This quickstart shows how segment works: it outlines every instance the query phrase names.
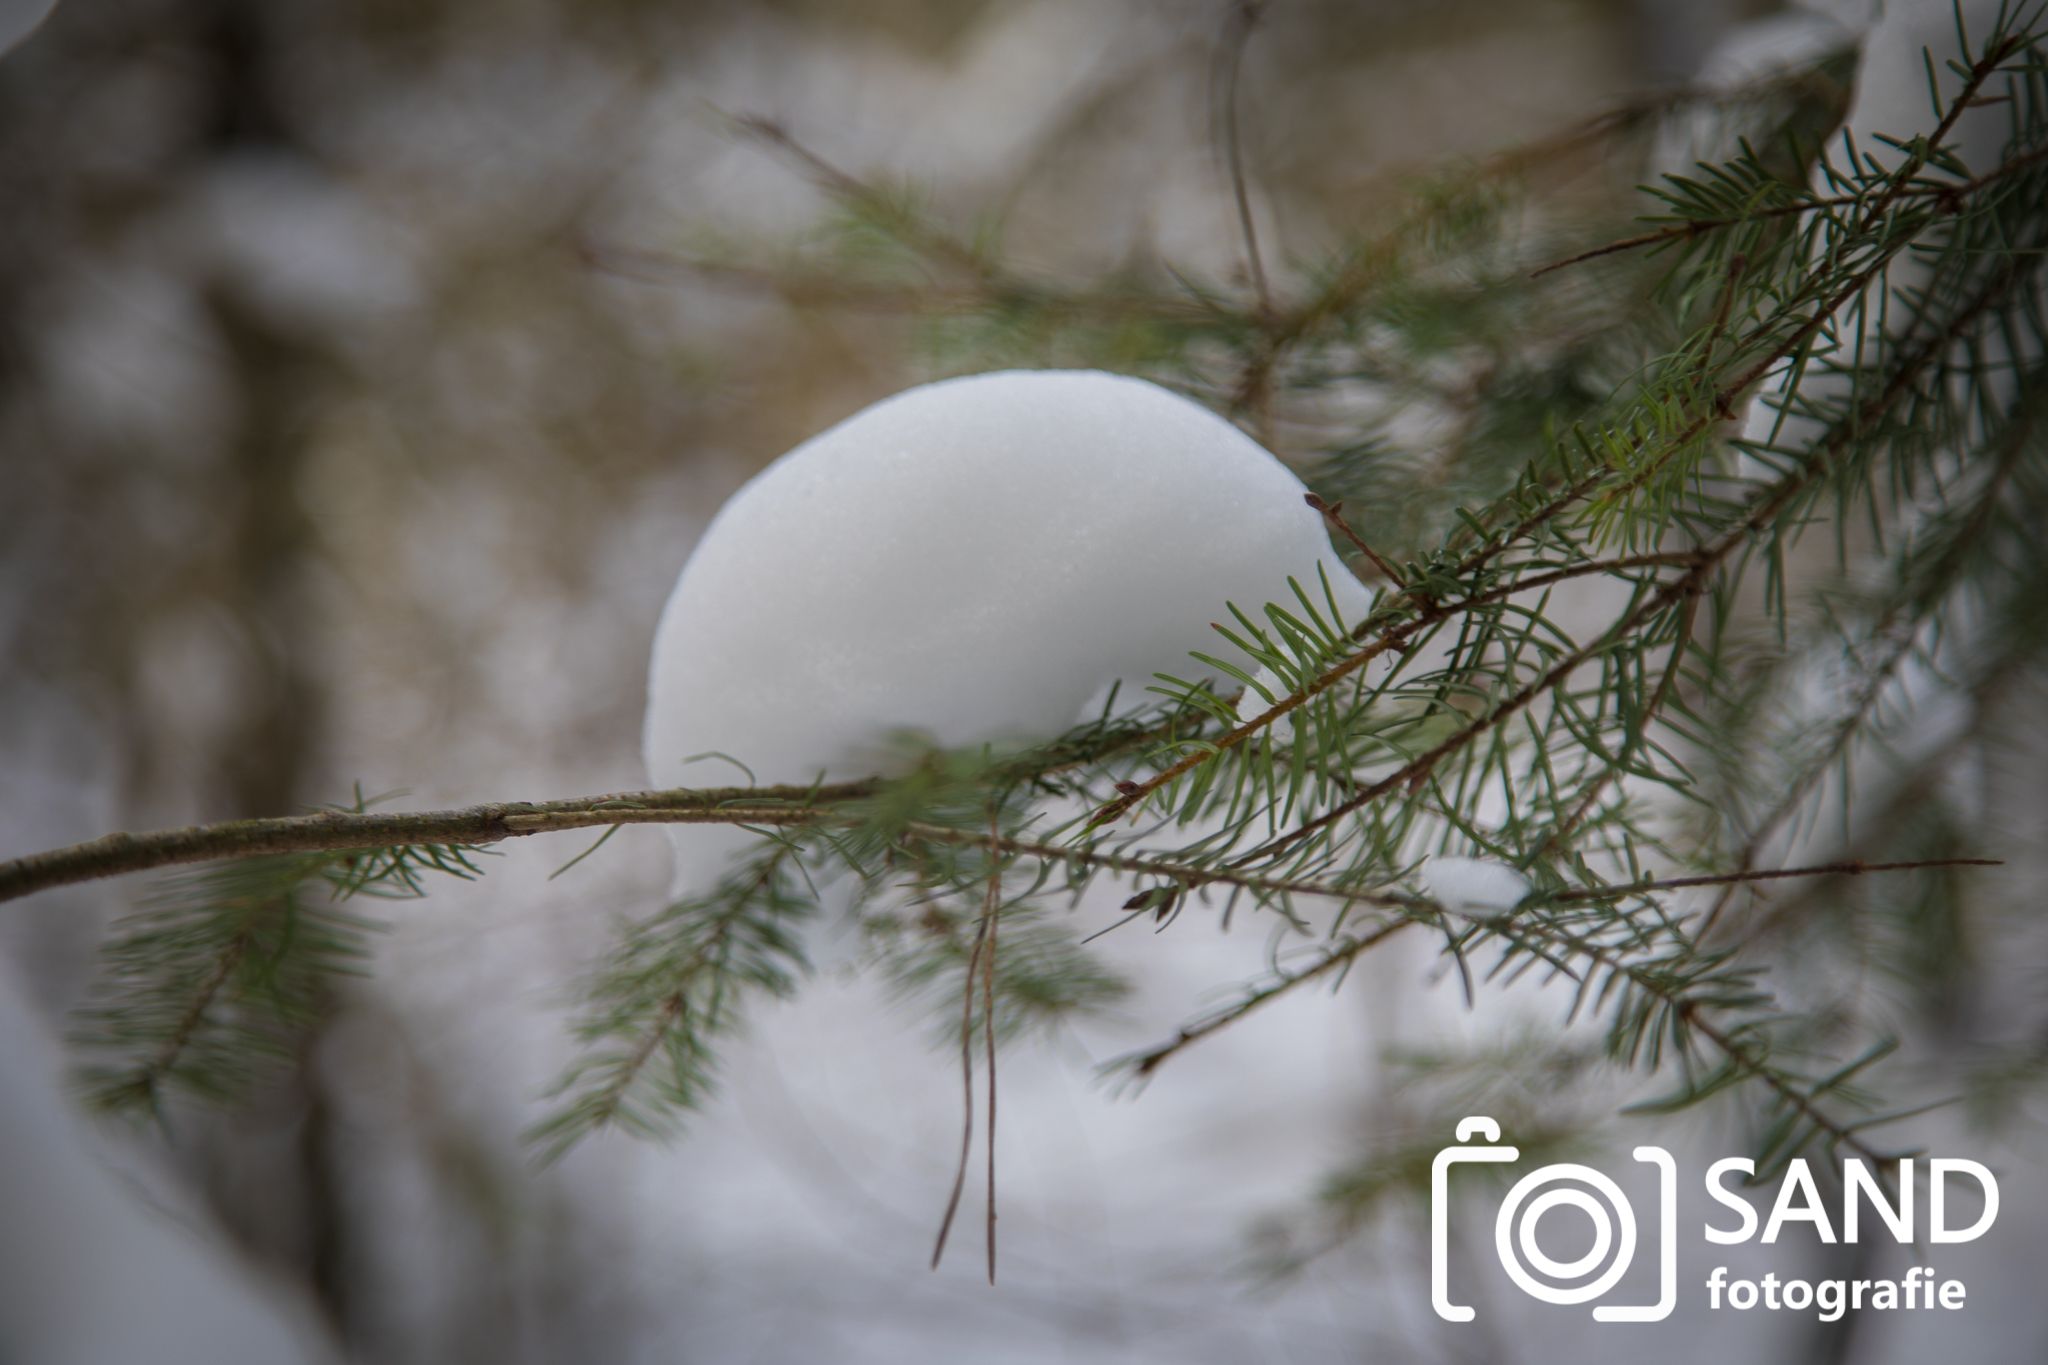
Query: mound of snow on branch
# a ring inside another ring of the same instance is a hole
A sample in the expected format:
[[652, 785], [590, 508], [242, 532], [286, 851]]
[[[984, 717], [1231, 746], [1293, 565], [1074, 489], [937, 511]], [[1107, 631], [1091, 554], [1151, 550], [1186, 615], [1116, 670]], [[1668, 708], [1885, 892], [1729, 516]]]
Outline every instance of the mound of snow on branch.
[[[886, 767], [892, 737], [915, 731], [944, 746], [1049, 738], [1072, 726], [1113, 681], [1134, 701], [1158, 670], [1189, 677], [1192, 649], [1224, 657], [1234, 652], [1211, 628], [1231, 601], [1253, 615], [1267, 601], [1291, 604], [1290, 575], [1320, 604], [1323, 574], [1349, 622], [1370, 596], [1339, 562], [1298, 478], [1227, 421], [1158, 385], [1099, 372], [1010, 371], [930, 383], [882, 400], [777, 459], [725, 504], [682, 571], [659, 626], [652, 658], [644, 756], [654, 786], [713, 785], [734, 776], [694, 758], [713, 751], [742, 761], [762, 784], [863, 776]], [[728, 831], [677, 830], [684, 885], [715, 874], [717, 851], [737, 843]]]

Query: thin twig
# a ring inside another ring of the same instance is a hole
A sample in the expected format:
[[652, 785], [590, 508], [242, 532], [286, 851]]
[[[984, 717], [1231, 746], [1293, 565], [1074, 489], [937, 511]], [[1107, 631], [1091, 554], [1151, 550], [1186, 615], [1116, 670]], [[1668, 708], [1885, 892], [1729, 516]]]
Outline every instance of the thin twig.
[[[1232, 866], [1242, 866], [1284, 851], [1387, 793], [1430, 774], [1442, 760], [1563, 684], [1576, 670], [1660, 612], [1703, 590], [1709, 575], [1738, 550], [1771, 525], [1831, 468], [1837, 456], [1857, 435], [1868, 430], [1917, 380], [1922, 371], [2014, 286], [2019, 276], [2015, 258], [1950, 320], [1949, 324], [1900, 364], [1882, 389], [1837, 427], [1807, 463], [1754, 502], [1750, 513], [1716, 540], [1700, 547], [1685, 574], [1668, 582], [1590, 644], [1572, 652], [1534, 682], [1397, 771], [1292, 830], [1232, 860]], [[1258, 728], [1328, 686], [1320, 679], [1279, 702], [1239, 730]], [[1235, 730], [1215, 746], [1198, 751], [1166, 770], [1175, 777], [1216, 757], [1228, 743], [1241, 742]], [[1846, 301], [1846, 291], [1800, 332], [1805, 333]], [[1761, 360], [1738, 385], [1750, 382], [1776, 361]], [[1505, 542], [1470, 558], [1467, 565], [1481, 563], [1505, 547]], [[1135, 784], [1119, 801], [1132, 805], [1146, 784]], [[1356, 654], [1331, 673], [1355, 671]], [[1562, 510], [1563, 502], [1553, 502], [1536, 521]], [[1646, 468], [1624, 486], [1636, 487], [1650, 475]], [[1881, 261], [1858, 277], [1865, 282], [1882, 267]], [[1427, 612], [1407, 623], [1411, 628], [1433, 615]], [[1589, 488], [1602, 476], [1580, 483]]]
[[1644, 880], [1607, 887], [1571, 889], [1538, 897], [1536, 904], [1571, 904], [1602, 901], [1663, 891], [1774, 880], [1851, 876], [1967, 866], [1986, 867], [2004, 866], [2003, 860], [1972, 857], [1954, 857], [1918, 860], [1883, 862], [1848, 860], [1783, 869], [1745, 870], [1722, 874], [1708, 874]]
[[931, 1270], [937, 1270], [962, 1197], [971, 1153], [974, 1115], [973, 1064], [973, 1013], [976, 991], [976, 970], [981, 960], [992, 917], [983, 914], [967, 962], [963, 989], [961, 1031], [961, 1068], [963, 1091], [963, 1111], [961, 1149], [954, 1179], [936, 1238], [930, 1264]]
[[1272, 316], [1275, 305], [1263, 261], [1249, 195], [1241, 144], [1239, 93], [1243, 59], [1251, 37], [1264, 13], [1264, 0], [1241, 0], [1233, 6], [1219, 51], [1220, 85], [1220, 111], [1227, 166], [1248, 268], [1261, 316]]
[[1091, 323], [1141, 320], [1184, 328], [1216, 322], [1215, 305], [1173, 295], [1141, 293], [1122, 282], [1110, 281], [1092, 289], [1072, 289], [1035, 276], [1008, 274], [960, 282], [862, 280], [808, 267], [789, 267], [705, 258], [652, 249], [588, 240], [579, 243], [579, 255], [594, 269], [619, 278], [654, 284], [701, 283], [773, 294], [796, 306], [915, 316], [968, 315], [1006, 307], [1028, 308], [1042, 315]]
[[[1928, 593], [1915, 610], [1901, 618], [1904, 603], [1893, 606], [1872, 629], [1869, 640], [1892, 636], [1882, 655], [1865, 675], [1850, 709], [1832, 726], [1824, 746], [1747, 837], [1738, 859], [1739, 869], [1753, 868], [1774, 833], [1804, 805], [1836, 759], [1848, 748], [1904, 663], [1912, 656], [1922, 625], [1944, 600], [1939, 594]], [[2028, 403], [2001, 438], [1998, 458], [1966, 521], [1956, 531], [1932, 571], [1938, 579], [1955, 572], [1957, 561], [1978, 545], [1978, 533], [1986, 525], [2029, 446], [2041, 403]], [[1712, 908], [1698, 931], [1701, 938], [1713, 929], [1740, 889], [1732, 883]]]
[[[1738, 216], [1691, 220], [1640, 233], [1551, 262], [1531, 272], [1532, 279], [1585, 262], [1640, 248], [1689, 239], [1714, 231], [1826, 209], [1860, 205], [1867, 196], [1862, 194], [1842, 194], [1763, 208]], [[2048, 147], [2042, 147], [2016, 156], [1976, 178], [1950, 185], [1908, 185], [1894, 179], [1901, 196], [1947, 198], [1971, 195], [2000, 179], [2048, 158]]]
[[1697, 615], [1699, 596], [1695, 595], [1686, 599], [1681, 611], [1678, 633], [1660, 679], [1622, 749], [1587, 787], [1577, 804], [1544, 841], [1541, 852], [1546, 856], [1557, 852], [1592, 811], [1602, 793], [1616, 779], [1636, 750], [1648, 743], [1651, 727], [1667, 702], [1682, 668], [1686, 652], [1689, 647]]
[[1243, 56], [1264, 9], [1264, 0], [1236, 0], [1218, 47], [1213, 87], [1216, 92], [1214, 120], [1219, 132], [1255, 301], [1252, 317], [1264, 339], [1249, 355], [1239, 381], [1233, 409], [1249, 412], [1259, 442], [1270, 450], [1276, 447], [1272, 375], [1288, 344], [1288, 329], [1278, 315], [1261, 252], [1242, 154], [1239, 97]]
[[858, 209], [873, 214], [906, 243], [973, 278], [984, 280], [992, 278], [992, 266], [985, 256], [957, 238], [903, 212], [890, 196], [830, 162], [798, 139], [778, 121], [759, 115], [730, 116], [735, 128], [774, 147], [798, 164], [820, 188]]
[[1405, 918], [1392, 920], [1367, 933], [1326, 950], [1314, 964], [1296, 972], [1284, 974], [1270, 984], [1255, 991], [1228, 1008], [1199, 1021], [1182, 1027], [1173, 1039], [1145, 1051], [1109, 1064], [1113, 1067], [1124, 1066], [1143, 1079], [1180, 1051], [1235, 1023], [1280, 996], [1343, 967], [1418, 920]]
[[990, 806], [989, 872], [983, 912], [987, 944], [983, 964], [983, 1027], [986, 1052], [987, 1089], [986, 1178], [986, 1250], [988, 1283], [993, 1286], [996, 1280], [997, 1217], [996, 1192], [997, 1045], [996, 1040], [996, 971], [1001, 890], [1002, 859], [997, 842], [1000, 836], [996, 807]]
[[[1091, 818], [1090, 825], [1104, 825], [1122, 817], [1158, 789], [1242, 743], [1391, 650], [1401, 647], [1411, 635], [1461, 613], [1574, 578], [1646, 568], [1691, 566], [1698, 557], [1693, 552], [1657, 553], [1591, 561], [1522, 578], [1448, 604], [1433, 601], [1416, 616], [1384, 626], [1381, 632], [1315, 678], [1221, 736], [1211, 744], [1180, 759], [1152, 777], [1120, 788], [1119, 796], [1104, 804]], [[1407, 590], [1410, 600], [1418, 600], [1414, 589]]]
[[1329, 525], [1345, 537], [1372, 565], [1380, 575], [1399, 589], [1406, 590], [1406, 580], [1394, 566], [1383, 558], [1360, 536], [1343, 516], [1341, 503], [1330, 503], [1311, 491], [1303, 496], [1307, 505], [1322, 514]]
[[136, 834], [120, 833], [0, 863], [0, 902], [60, 886], [170, 866], [289, 853], [432, 844], [478, 846], [543, 832], [642, 823], [801, 824], [807, 811], [871, 795], [879, 788], [875, 779], [803, 786], [649, 790], [531, 802], [490, 802], [462, 808], [411, 812], [329, 810], [309, 815], [245, 819]]
[[[1428, 922], [1443, 909], [1425, 898], [1405, 898], [1392, 902], [1408, 914], [1329, 948], [1310, 966], [1281, 976], [1225, 1009], [1181, 1029], [1173, 1039], [1110, 1065], [1129, 1067], [1138, 1077], [1146, 1076], [1179, 1051], [1231, 1025], [1277, 998], [1342, 967], [1412, 924]], [[1999, 859], [1956, 858], [1884, 863], [1846, 862], [1766, 871], [1643, 880], [1618, 886], [1577, 888], [1543, 894], [1525, 903], [1529, 906], [1577, 904], [1730, 882], [1875, 874], [1956, 866], [2000, 866]], [[1340, 887], [1319, 884], [1300, 886], [1302, 891], [1343, 900], [1358, 899]], [[1387, 898], [1374, 898], [1375, 903], [1388, 904]]]
[[1798, 1081], [1706, 1017], [1708, 1007], [1698, 999], [1674, 988], [1665, 976], [1619, 957], [1613, 950], [1593, 940], [1533, 920], [1507, 933], [1536, 935], [1588, 959], [1612, 973], [1625, 977], [1634, 987], [1674, 1008], [1687, 1025], [1704, 1037], [1745, 1075], [1765, 1085], [1838, 1145], [1846, 1147], [1877, 1167], [1884, 1157], [1861, 1140], [1850, 1126], [1835, 1120], [1818, 1107], [1815, 1098]]

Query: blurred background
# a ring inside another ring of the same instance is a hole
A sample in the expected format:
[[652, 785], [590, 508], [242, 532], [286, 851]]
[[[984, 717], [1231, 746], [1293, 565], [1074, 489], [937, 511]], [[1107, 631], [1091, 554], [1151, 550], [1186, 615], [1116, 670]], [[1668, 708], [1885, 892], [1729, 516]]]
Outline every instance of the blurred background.
[[[1217, 129], [1218, 54], [1236, 9], [1192, 0], [770, 0], [9, 0], [0, 13], [0, 477], [0, 827], [8, 854], [133, 829], [299, 809], [365, 790], [428, 806], [634, 788], [647, 651], [658, 611], [695, 537], [726, 495], [785, 448], [881, 396], [950, 368], [903, 311], [677, 264], [740, 244], [802, 243], [833, 207], [811, 174], [733, 120], [764, 116], [840, 168], [915, 183], [946, 222], [1003, 221], [1005, 259], [1047, 278], [1178, 272], [1231, 292], [1248, 285]], [[620, 919], [658, 903], [669, 853], [658, 833], [631, 830], [559, 881], [566, 845], [509, 847], [483, 880], [390, 909], [374, 974], [328, 1000], [298, 1066], [236, 1114], [177, 1111], [168, 1131], [116, 1142], [124, 1191], [222, 1254], [218, 1292], [283, 1305], [299, 1334], [365, 1361], [1374, 1360], [1621, 1358], [1917, 1359], [1944, 1340], [2038, 1354], [2048, 1331], [2021, 1249], [2042, 1247], [2039, 1192], [2008, 1186], [2001, 1263], [1980, 1257], [1967, 1320], [1821, 1328], [1805, 1314], [1715, 1316], [1686, 1333], [1589, 1335], [1581, 1322], [1447, 1335], [1429, 1314], [1416, 1223], [1340, 1238], [1276, 1280], [1261, 1259], [1371, 1126], [1400, 1111], [1401, 1074], [1375, 1060], [1389, 1039], [1503, 1035], [1504, 1023], [1465, 1015], [1425, 954], [1373, 963], [1341, 994], [1273, 1010], [1131, 1100], [1092, 1084], [1093, 1063], [1159, 1035], [1262, 959], [1257, 934], [1198, 942], [1192, 928], [1113, 949], [1143, 983], [1125, 1018], [1020, 1055], [1005, 1074], [1006, 1273], [991, 1291], [969, 1253], [932, 1275], [923, 1265], [957, 1143], [957, 1091], [920, 1020], [838, 974], [757, 1021], [718, 1104], [668, 1148], [608, 1137], [541, 1171], [517, 1141], [565, 1059], [569, 979]], [[1791, 12], [1761, 0], [1301, 0], [1272, 4], [1243, 60], [1243, 139], [1269, 261], [1310, 258], [1400, 212], [1414, 171], [1491, 152], [1862, 15]], [[138, 890], [122, 882], [50, 892], [0, 915], [18, 1038], [60, 1029], [92, 980], [94, 945]], [[59, 1200], [0, 1231], [22, 1257], [78, 1233], [70, 1312], [103, 1315], [124, 1284]], [[0, 1290], [17, 1342], [63, 1339], [59, 1309]], [[204, 1318], [214, 1302], [198, 1291], [157, 1311]], [[1531, 1090], [1571, 1057], [1531, 1058]], [[0, 1185], [37, 1178], [0, 1151]], [[1928, 29], [1946, 5], [1905, 10]]]

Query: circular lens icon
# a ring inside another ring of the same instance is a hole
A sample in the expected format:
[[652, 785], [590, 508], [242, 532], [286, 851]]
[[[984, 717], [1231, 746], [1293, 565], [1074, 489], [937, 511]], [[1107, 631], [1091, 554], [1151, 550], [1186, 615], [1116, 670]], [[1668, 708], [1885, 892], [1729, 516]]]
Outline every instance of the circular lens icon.
[[[1503, 1267], [1519, 1288], [1538, 1300], [1559, 1305], [1581, 1304], [1604, 1294], [1614, 1286], [1632, 1263], [1637, 1233], [1632, 1208], [1618, 1185], [1604, 1173], [1578, 1163], [1556, 1163], [1530, 1172], [1512, 1187], [1500, 1208], [1496, 1223], [1496, 1246]], [[1538, 1228], [1545, 1214], [1560, 1209], [1576, 1209], [1592, 1221], [1592, 1248], [1573, 1260], [1560, 1260], [1545, 1253], [1538, 1243]], [[1545, 1186], [1571, 1181], [1591, 1188], [1605, 1199], [1569, 1185], [1529, 1197]], [[1597, 1270], [1599, 1274], [1583, 1283], [1556, 1285], [1538, 1280], [1537, 1273], [1560, 1282], [1579, 1280]]]

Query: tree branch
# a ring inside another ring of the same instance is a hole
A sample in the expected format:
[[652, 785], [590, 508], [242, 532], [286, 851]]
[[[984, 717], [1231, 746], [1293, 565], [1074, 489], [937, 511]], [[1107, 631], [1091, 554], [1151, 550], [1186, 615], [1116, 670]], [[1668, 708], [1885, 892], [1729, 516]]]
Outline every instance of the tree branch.
[[328, 810], [309, 815], [246, 819], [136, 834], [114, 833], [86, 842], [0, 863], [0, 902], [56, 887], [169, 866], [289, 853], [430, 844], [480, 846], [537, 833], [635, 823], [791, 824], [814, 818], [817, 808], [869, 795], [879, 786], [873, 779], [826, 785], [638, 791], [533, 802], [492, 802], [462, 808], [415, 812]]
[[[1713, 231], [1800, 215], [1829, 208], [1852, 207], [1862, 203], [1865, 195], [1841, 194], [1763, 208], [1741, 215], [1674, 223], [1627, 237], [1551, 262], [1530, 273], [1533, 279], [1588, 261], [1644, 247], [1693, 238]], [[1948, 203], [1967, 197], [2005, 177], [2048, 158], [2048, 146], [2017, 155], [1982, 175], [1950, 185], [1915, 185], [1907, 183], [1911, 175], [1894, 178], [1892, 198], [1929, 196]], [[1966, 106], [1958, 102], [1951, 111], [1952, 116]], [[1938, 143], [1948, 125], [1933, 138]]]

